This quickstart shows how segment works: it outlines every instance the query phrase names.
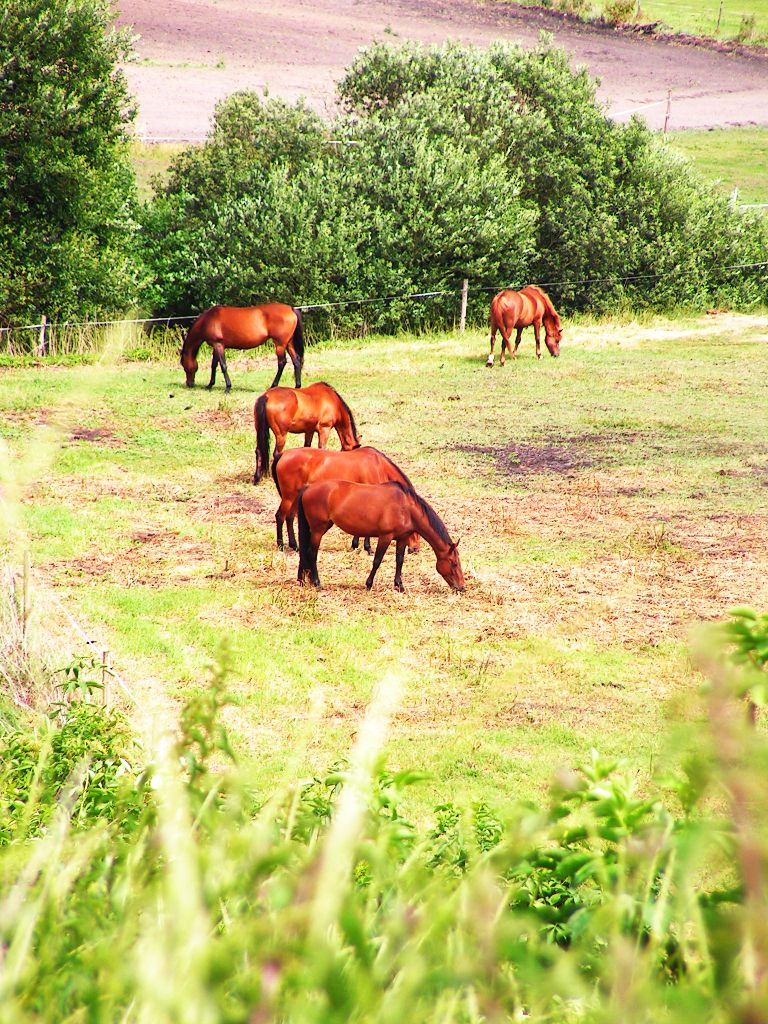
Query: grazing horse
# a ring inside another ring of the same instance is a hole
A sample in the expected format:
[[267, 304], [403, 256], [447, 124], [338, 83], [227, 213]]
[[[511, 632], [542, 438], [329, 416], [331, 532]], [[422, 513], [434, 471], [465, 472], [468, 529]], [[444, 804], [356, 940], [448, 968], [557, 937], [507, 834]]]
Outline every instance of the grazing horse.
[[271, 338], [275, 346], [278, 368], [272, 387], [278, 384], [287, 361], [286, 350], [294, 366], [296, 387], [300, 387], [304, 350], [302, 324], [299, 311], [288, 305], [280, 303], [268, 303], [263, 305], [251, 307], [213, 306], [201, 314], [189, 328], [181, 350], [181, 364], [185, 371], [187, 387], [193, 387], [198, 366], [197, 355], [202, 344], [207, 341], [213, 348], [210, 383], [206, 386], [210, 390], [214, 385], [217, 365], [221, 366], [228, 392], [231, 387], [224, 351], [228, 348], [243, 350], [255, 348]]
[[[273, 468], [273, 475], [281, 500], [275, 516], [278, 548], [283, 549], [283, 523], [287, 525], [289, 549], [298, 550], [294, 530], [293, 522], [296, 515], [298, 495], [303, 488], [312, 483], [330, 480], [343, 480], [363, 484], [376, 484], [395, 480], [412, 489], [412, 484], [406, 475], [392, 460], [374, 448], [368, 446], [340, 452], [308, 448], [295, 448], [286, 452]], [[413, 533], [408, 541], [409, 552], [419, 551], [419, 536]], [[370, 540], [366, 535], [364, 548], [370, 553]], [[359, 538], [355, 537], [351, 547], [357, 548]]]
[[319, 449], [325, 449], [331, 428], [336, 428], [342, 450], [360, 448], [360, 438], [351, 409], [340, 395], [326, 382], [318, 382], [302, 388], [273, 387], [260, 396], [255, 403], [254, 416], [257, 439], [254, 484], [258, 483], [263, 475], [269, 475], [270, 429], [275, 437], [275, 451], [273, 469], [282, 455], [288, 433], [304, 433], [306, 448], [311, 446], [313, 435], [317, 431]]
[[497, 327], [501, 331], [502, 339], [500, 358], [500, 365], [505, 364], [505, 348], [510, 349], [510, 338], [512, 330], [516, 330], [515, 345], [510, 357], [515, 358], [521, 339], [523, 329], [532, 325], [534, 329], [537, 359], [541, 359], [540, 340], [540, 329], [543, 322], [545, 330], [545, 342], [551, 356], [558, 357], [560, 342], [562, 335], [560, 319], [548, 295], [541, 289], [535, 286], [528, 286], [520, 291], [506, 290], [498, 293], [491, 302], [490, 315], [491, 332], [490, 339], [490, 351], [486, 365], [493, 366], [494, 360], [494, 346]]
[[436, 569], [453, 590], [465, 591], [465, 582], [457, 550], [458, 543], [452, 542], [445, 526], [432, 507], [411, 488], [397, 481], [370, 485], [337, 480], [311, 484], [300, 492], [297, 505], [298, 511], [300, 550], [298, 581], [309, 579], [319, 590], [320, 582], [317, 570], [317, 556], [322, 537], [335, 525], [348, 534], [379, 537], [371, 571], [366, 581], [366, 589], [371, 590], [376, 572], [391, 542], [396, 541], [395, 590], [403, 592], [402, 569], [406, 546], [410, 535], [415, 531], [429, 543], [437, 556]]

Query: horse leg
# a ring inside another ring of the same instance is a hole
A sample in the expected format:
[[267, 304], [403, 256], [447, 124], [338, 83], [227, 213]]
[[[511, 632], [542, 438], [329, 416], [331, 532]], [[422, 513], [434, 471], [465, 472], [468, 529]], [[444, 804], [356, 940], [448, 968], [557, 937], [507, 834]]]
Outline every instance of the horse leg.
[[517, 351], [521, 342], [523, 327], [518, 327], [516, 332], [516, 336], [514, 350], [512, 353], [512, 358], [516, 358]]
[[378, 541], [373, 563], [371, 571], [366, 581], [366, 587], [369, 591], [372, 587], [375, 575], [391, 542], [391, 537], [381, 536]]
[[[291, 510], [290, 505], [284, 497], [275, 513], [277, 546], [279, 550], [284, 550], [283, 529], [287, 516]], [[289, 538], [293, 536], [292, 521], [289, 528]], [[289, 546], [295, 549], [295, 537], [293, 537], [294, 543], [292, 546], [289, 541]]]
[[540, 339], [540, 322], [534, 322], [533, 325], [535, 337], [536, 352], [536, 356], [537, 360], [541, 360]]
[[330, 432], [330, 426], [326, 426], [318, 425], [317, 431], [318, 435], [318, 448], [323, 449], [327, 448], [327, 443]]
[[287, 359], [285, 352], [285, 346], [276, 346], [277, 362], [278, 368], [277, 373], [270, 387], [277, 387], [284, 369], [286, 365]]
[[322, 538], [328, 531], [333, 524], [329, 521], [323, 529], [311, 532], [310, 537], [308, 557], [307, 562], [303, 563], [301, 559], [299, 564], [298, 575], [299, 582], [303, 582], [308, 576], [317, 589], [321, 589], [317, 566], [317, 556]]
[[308, 429], [304, 435], [304, 447], [311, 448], [314, 435], [314, 429]]
[[217, 343], [214, 347], [215, 354], [218, 358], [218, 362], [224, 377], [227, 391], [231, 390], [231, 381], [229, 377], [224, 348], [223, 344]]
[[216, 370], [219, 359], [218, 352], [214, 346], [211, 368], [211, 377], [209, 383], [206, 387], [207, 390], [211, 390], [215, 384]]
[[494, 349], [497, 326], [494, 322], [492, 324], [490, 339], [490, 350], [486, 364], [487, 367], [492, 367], [494, 363]]
[[296, 500], [294, 500], [284, 514], [284, 520], [287, 528], [288, 536], [288, 544], [289, 550], [297, 551], [299, 549], [296, 538], [294, 526], [297, 508]]
[[394, 553], [394, 589], [401, 594], [407, 589], [402, 586], [402, 562], [406, 554], [406, 549], [408, 545], [408, 540], [401, 538], [397, 542], [397, 546]]
[[295, 378], [295, 388], [301, 388], [301, 361], [298, 355], [293, 351], [293, 346], [289, 346], [288, 352], [293, 365]]
[[509, 351], [511, 355], [510, 336], [511, 332], [507, 331], [503, 323], [501, 323], [499, 329], [502, 336], [500, 359], [500, 365], [505, 366], [505, 352]]

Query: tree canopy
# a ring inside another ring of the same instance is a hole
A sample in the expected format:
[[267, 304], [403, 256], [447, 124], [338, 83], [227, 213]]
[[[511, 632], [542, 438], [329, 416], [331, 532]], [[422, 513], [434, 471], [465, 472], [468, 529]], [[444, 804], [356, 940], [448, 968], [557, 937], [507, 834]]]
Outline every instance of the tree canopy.
[[46, 314], [58, 318], [91, 317], [122, 311], [135, 299], [138, 270], [134, 248], [136, 221], [135, 180], [127, 149], [126, 129], [133, 115], [124, 75], [117, 67], [130, 51], [128, 34], [110, 28], [113, 14], [107, 0], [5, 0], [0, 11], [0, 317], [9, 324]]

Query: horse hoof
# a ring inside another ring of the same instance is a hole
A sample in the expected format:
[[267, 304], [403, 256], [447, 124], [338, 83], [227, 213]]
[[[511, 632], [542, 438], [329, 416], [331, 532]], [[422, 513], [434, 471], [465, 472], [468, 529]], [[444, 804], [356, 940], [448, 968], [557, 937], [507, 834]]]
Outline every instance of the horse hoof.
[[401, 583], [400, 585], [394, 584], [394, 589], [396, 592], [403, 593], [405, 592], [405, 588]]
[[289, 541], [289, 550], [296, 552], [298, 552], [299, 548], [297, 544], [291, 543]]

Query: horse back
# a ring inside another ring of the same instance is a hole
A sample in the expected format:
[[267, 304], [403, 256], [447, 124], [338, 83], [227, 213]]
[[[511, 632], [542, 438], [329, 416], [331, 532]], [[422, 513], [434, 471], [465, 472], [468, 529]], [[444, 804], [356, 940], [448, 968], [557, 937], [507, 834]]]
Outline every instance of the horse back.
[[223, 342], [227, 347], [238, 348], [248, 348], [255, 347], [270, 338], [285, 340], [291, 337], [297, 324], [298, 316], [292, 307], [282, 303], [268, 303], [260, 306], [244, 307], [217, 305], [211, 307], [202, 313], [193, 326], [206, 340]]
[[356, 483], [375, 484], [394, 479], [407, 484], [406, 478], [399, 468], [374, 448], [363, 447], [349, 452], [314, 448], [295, 448], [284, 453], [276, 467], [281, 493], [286, 497], [297, 494], [301, 488], [312, 483], [343, 480]]

